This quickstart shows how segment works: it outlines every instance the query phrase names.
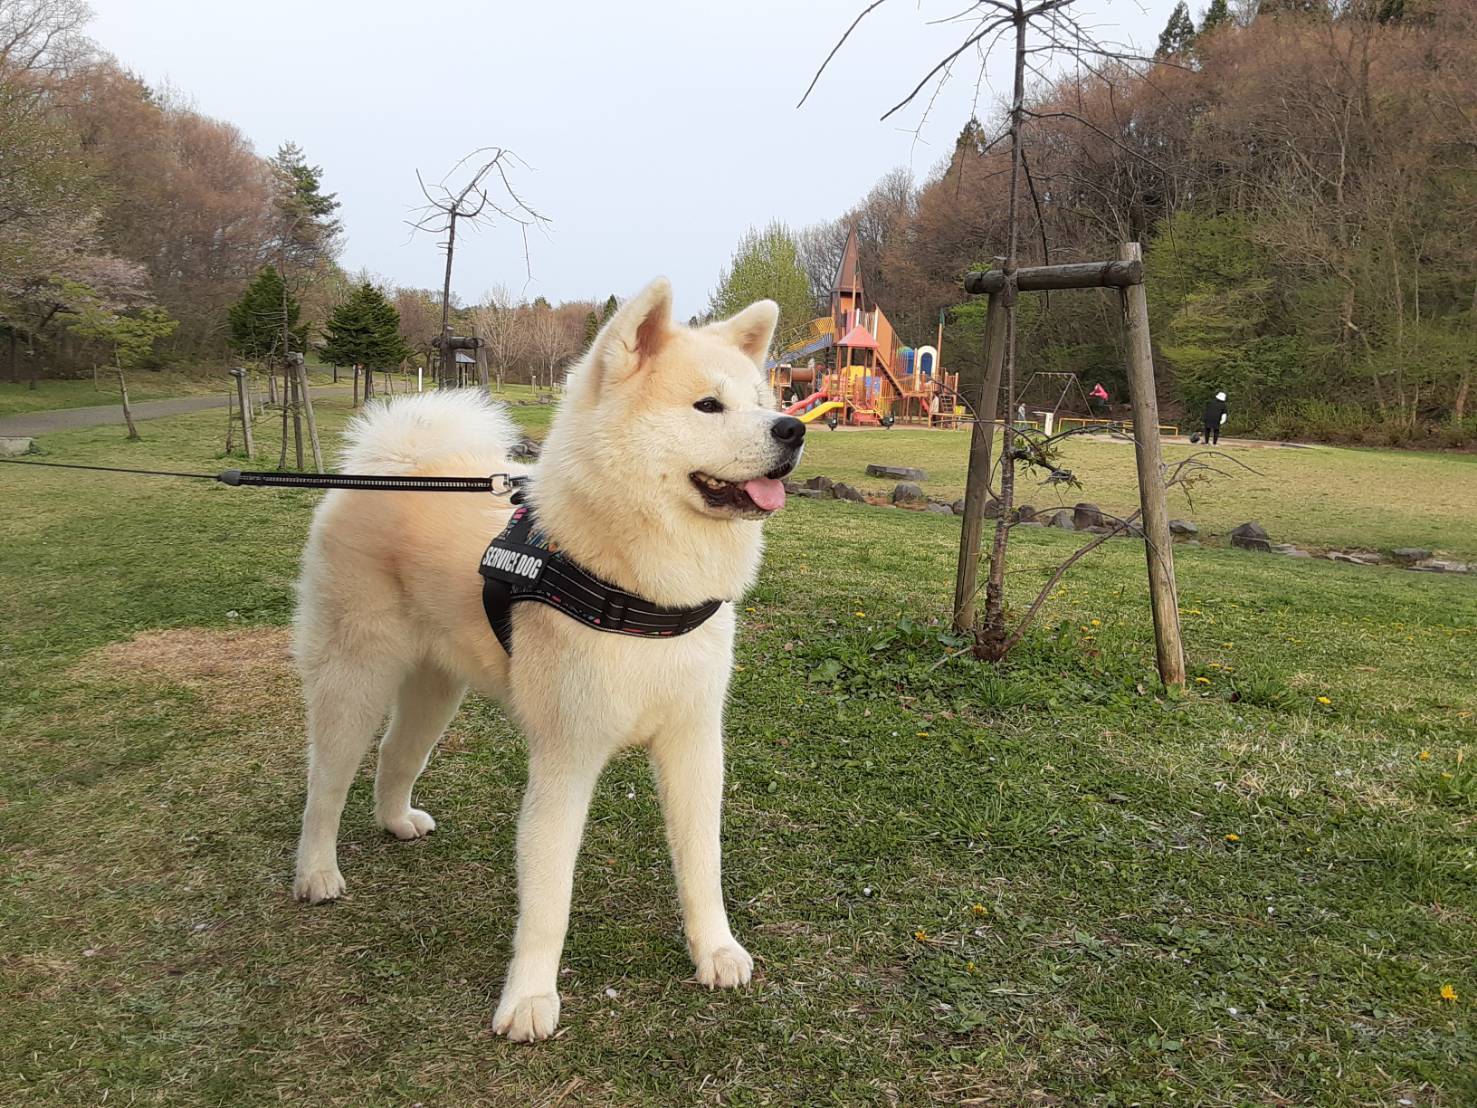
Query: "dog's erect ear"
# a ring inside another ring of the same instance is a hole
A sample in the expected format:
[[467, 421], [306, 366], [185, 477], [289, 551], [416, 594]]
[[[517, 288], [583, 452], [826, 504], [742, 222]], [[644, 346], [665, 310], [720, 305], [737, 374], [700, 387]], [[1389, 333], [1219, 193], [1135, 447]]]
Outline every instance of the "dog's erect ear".
[[664, 278], [657, 278], [619, 308], [599, 334], [594, 344], [593, 357], [595, 371], [601, 382], [617, 382], [633, 375], [660, 350], [674, 332], [671, 320], [672, 294], [670, 283]]
[[779, 306], [772, 300], [761, 300], [751, 305], [728, 320], [710, 325], [709, 329], [735, 345], [759, 367], [763, 369], [779, 316]]

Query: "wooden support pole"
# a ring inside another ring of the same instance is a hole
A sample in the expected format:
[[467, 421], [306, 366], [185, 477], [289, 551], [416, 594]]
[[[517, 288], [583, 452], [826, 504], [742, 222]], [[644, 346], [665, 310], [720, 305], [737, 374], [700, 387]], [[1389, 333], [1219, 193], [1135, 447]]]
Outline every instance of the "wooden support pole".
[[284, 364], [284, 374], [287, 378], [286, 390], [291, 396], [291, 407], [295, 447], [296, 468], [300, 471], [305, 468], [305, 459], [303, 447], [301, 406], [302, 398], [299, 385], [299, 380], [295, 372], [295, 367], [289, 362]]
[[[1022, 268], [1016, 271], [1020, 291], [1042, 291], [1106, 287], [1123, 288], [1141, 284], [1143, 279], [1142, 260], [1121, 258], [1115, 261], [1083, 263]], [[1000, 270], [973, 271], [965, 277], [965, 291], [973, 294], [996, 294], [1004, 287], [1004, 273]]]
[[[1152, 359], [1146, 294], [1142, 282], [1121, 288], [1120, 294], [1139, 488], [1159, 675], [1166, 688], [1185, 685], [1185, 660], [1181, 637], [1171, 535], [1169, 531], [1155, 379]], [[1137, 242], [1120, 245], [1119, 260], [1141, 266], [1141, 248]]]
[[254, 460], [254, 445], [252, 427], [252, 403], [247, 389], [246, 374], [245, 369], [234, 369], [229, 372], [235, 380], [243, 427], [243, 436], [248, 460]]
[[227, 432], [224, 449], [225, 455], [229, 456], [233, 450], [234, 425], [236, 421], [235, 408], [235, 389], [228, 385], [228, 411]]
[[312, 456], [316, 472], [322, 474], [324, 470], [321, 446], [316, 426], [316, 419], [308, 384], [304, 357], [300, 354], [294, 356], [296, 373], [296, 380], [307, 423]]
[[985, 378], [972, 430], [967, 476], [964, 514], [962, 518], [960, 554], [955, 588], [953, 626], [957, 633], [967, 633], [974, 622], [981, 540], [992, 465], [993, 439], [1005, 353], [1005, 307], [1002, 296], [991, 295], [987, 309], [985, 343]]

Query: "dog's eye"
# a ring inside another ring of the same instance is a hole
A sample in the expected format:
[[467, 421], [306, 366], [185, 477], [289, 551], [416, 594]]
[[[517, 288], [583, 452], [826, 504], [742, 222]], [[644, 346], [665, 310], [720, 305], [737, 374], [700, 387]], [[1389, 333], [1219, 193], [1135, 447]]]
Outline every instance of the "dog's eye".
[[695, 409], [701, 412], [709, 414], [718, 414], [724, 411], [724, 406], [717, 398], [709, 396], [697, 401], [694, 405]]

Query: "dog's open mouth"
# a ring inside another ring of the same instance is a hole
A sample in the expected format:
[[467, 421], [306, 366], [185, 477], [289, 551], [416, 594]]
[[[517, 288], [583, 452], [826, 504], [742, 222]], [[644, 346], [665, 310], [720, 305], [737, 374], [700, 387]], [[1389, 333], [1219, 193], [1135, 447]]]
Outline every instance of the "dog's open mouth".
[[763, 517], [784, 506], [786, 495], [781, 478], [786, 471], [779, 471], [781, 476], [767, 475], [742, 481], [727, 481], [698, 471], [688, 477], [709, 508], [749, 518]]

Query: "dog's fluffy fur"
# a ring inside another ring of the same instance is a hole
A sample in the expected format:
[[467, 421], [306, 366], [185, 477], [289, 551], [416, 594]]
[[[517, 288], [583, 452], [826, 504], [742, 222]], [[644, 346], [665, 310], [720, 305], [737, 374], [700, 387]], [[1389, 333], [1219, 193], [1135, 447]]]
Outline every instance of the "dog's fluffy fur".
[[[515, 605], [511, 662], [490, 631], [481, 604], [478, 565], [484, 546], [507, 522], [508, 503], [478, 494], [336, 492], [328, 493], [313, 519], [300, 581], [295, 647], [308, 707], [309, 781], [295, 879], [295, 895], [310, 902], [332, 900], [346, 888], [335, 854], [344, 799], [364, 752], [388, 713], [375, 779], [375, 819], [398, 839], [415, 839], [435, 829], [433, 817], [411, 804], [413, 785], [468, 687], [500, 698], [527, 736], [530, 772], [517, 834], [519, 913], [511, 961], [493, 1029], [515, 1040], [542, 1039], [555, 1031], [559, 1012], [557, 977], [568, 917], [574, 866], [592, 790], [607, 760], [622, 747], [645, 746], [656, 770], [690, 952], [699, 982], [714, 988], [744, 985], [753, 962], [731, 932], [720, 888], [721, 728], [735, 632], [732, 604], [684, 637], [651, 641], [595, 631], [539, 604]], [[541, 525], [567, 555], [609, 581], [667, 607], [737, 599], [753, 581], [761, 556], [760, 510], [711, 503], [703, 494], [704, 476], [774, 494], [774, 480], [798, 461], [799, 439], [785, 443], [762, 370], [778, 309], [766, 300], [723, 322], [692, 330], [672, 323], [670, 288], [659, 279], [614, 315], [574, 373], [532, 477]], [[344, 465], [348, 471], [405, 474], [480, 474], [521, 471], [506, 455], [517, 436], [504, 412], [471, 392], [423, 394], [374, 407], [351, 427]]]

